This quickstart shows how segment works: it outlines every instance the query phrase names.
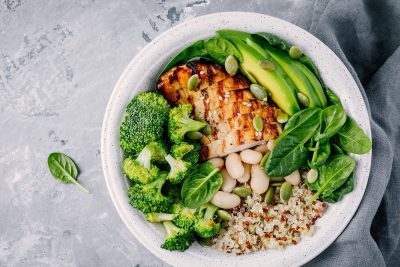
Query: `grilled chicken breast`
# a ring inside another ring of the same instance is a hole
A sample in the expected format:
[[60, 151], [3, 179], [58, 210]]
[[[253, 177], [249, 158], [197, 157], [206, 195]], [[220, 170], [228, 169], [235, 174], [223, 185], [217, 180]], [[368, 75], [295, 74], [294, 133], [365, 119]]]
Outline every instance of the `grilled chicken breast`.
[[[204, 120], [208, 122], [211, 127], [211, 135], [205, 136], [201, 139], [202, 147], [201, 153], [203, 159], [219, 157], [264, 143], [269, 140], [274, 139], [281, 133], [281, 126], [275, 119], [282, 111], [271, 103], [257, 100], [249, 90], [250, 83], [247, 78], [239, 74], [232, 76], [226, 73], [222, 66], [216, 64], [200, 62], [191, 62], [173, 68], [161, 76], [157, 84], [157, 89], [161, 91], [166, 98], [171, 104], [176, 105], [184, 103], [191, 103], [194, 109], [194, 117], [199, 120]], [[189, 90], [187, 86], [188, 80], [194, 74], [198, 75], [200, 79], [200, 83], [195, 90]], [[252, 121], [257, 114], [263, 119], [264, 127], [262, 131], [258, 132], [254, 129]]]

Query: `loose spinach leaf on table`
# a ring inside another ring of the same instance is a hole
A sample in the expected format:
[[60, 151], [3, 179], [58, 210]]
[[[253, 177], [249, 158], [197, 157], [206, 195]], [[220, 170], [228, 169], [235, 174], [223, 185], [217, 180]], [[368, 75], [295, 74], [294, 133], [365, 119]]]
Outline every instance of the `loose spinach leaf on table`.
[[337, 144], [340, 149], [346, 152], [357, 154], [363, 154], [368, 153], [371, 149], [372, 145], [371, 141], [361, 128], [359, 128], [352, 118], [348, 117], [344, 125], [334, 137], [334, 143]]
[[164, 68], [161, 72], [160, 75], [161, 75], [179, 63], [185, 62], [191, 59], [201, 57], [199, 58], [204, 57], [208, 55], [207, 51], [204, 47], [204, 41], [202, 40], [198, 40], [200, 41], [197, 41], [191, 45], [185, 48], [180, 52], [173, 58], [170, 61]]
[[355, 183], [354, 177], [354, 173], [352, 173], [347, 179], [345, 183], [328, 196], [322, 197], [323, 200], [328, 202], [331, 203], [335, 203], [341, 200], [344, 196], [345, 195], [353, 191]]
[[182, 186], [181, 193], [181, 197], [183, 202], [185, 206], [192, 208], [197, 208], [206, 203], [209, 202], [222, 185], [223, 178], [219, 171], [219, 169], [214, 167], [210, 162], [206, 162], [199, 165], [194, 169], [191, 172], [185, 180]]
[[307, 161], [308, 151], [304, 145], [304, 141], [300, 139], [293, 135], [287, 135], [278, 142], [269, 156], [267, 161], [265, 165], [265, 171], [269, 176], [274, 177], [281, 177], [286, 176], [290, 174], [294, 171], [301, 167]]
[[311, 161], [309, 162], [309, 166], [312, 168], [317, 168], [322, 166], [326, 162], [329, 157], [331, 153], [331, 147], [329, 142], [321, 143], [318, 141], [316, 144], [314, 151], [313, 150]]
[[61, 182], [66, 184], [73, 183], [87, 193], [91, 192], [84, 187], [77, 181], [78, 171], [76, 165], [71, 158], [64, 154], [58, 152], [54, 152], [49, 155], [48, 160], [48, 166], [51, 173], [53, 177], [57, 179]]
[[232, 43], [225, 39], [216, 37], [217, 38], [211, 38], [205, 41], [204, 42], [204, 47], [207, 52], [209, 56], [219, 63], [223, 65], [224, 64], [226, 59], [229, 55], [233, 55], [239, 62], [243, 62], [243, 58], [241, 54]]
[[339, 131], [345, 123], [347, 118], [345, 110], [340, 106], [337, 106], [333, 105], [335, 106], [330, 106], [324, 109], [322, 113], [322, 117], [321, 130], [316, 136], [315, 140], [318, 141], [325, 142]]
[[329, 158], [326, 164], [319, 168], [319, 176], [316, 182], [308, 184], [310, 188], [316, 191], [316, 194], [310, 199], [310, 203], [311, 202], [319, 197], [317, 196], [327, 197], [333, 193], [336, 190], [342, 186], [353, 171], [355, 167], [356, 162], [352, 157], [345, 155], [336, 155]]

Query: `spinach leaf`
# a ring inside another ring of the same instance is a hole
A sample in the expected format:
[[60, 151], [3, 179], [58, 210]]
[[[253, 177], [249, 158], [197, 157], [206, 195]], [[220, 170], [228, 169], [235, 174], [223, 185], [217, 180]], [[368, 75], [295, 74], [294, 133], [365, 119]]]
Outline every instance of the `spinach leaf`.
[[341, 150], [352, 153], [357, 154], [363, 154], [368, 153], [371, 149], [372, 145], [371, 141], [361, 128], [359, 128], [352, 118], [348, 117], [345, 124], [340, 130], [334, 137], [334, 140]]
[[181, 191], [181, 197], [183, 202], [185, 206], [192, 208], [197, 208], [206, 203], [210, 201], [217, 191], [218, 191], [222, 184], [223, 179], [221, 174], [219, 173], [219, 169], [214, 167], [211, 163], [206, 162], [197, 166], [188, 176], [183, 183]]
[[221, 64], [224, 65], [226, 59], [229, 55], [233, 55], [239, 62], [243, 62], [243, 58], [241, 54], [232, 43], [225, 39], [216, 37], [217, 38], [211, 38], [205, 41], [204, 42], [204, 47], [210, 57], [211, 57], [216, 61]]
[[[283, 137], [292, 133], [295, 133], [300, 139], [304, 139], [305, 137], [310, 135], [310, 132], [314, 133], [317, 129], [319, 125], [321, 117], [322, 111], [320, 108], [307, 108], [309, 109], [304, 109], [296, 113], [289, 119], [284, 128], [283, 132], [277, 140], [284, 138]], [[310, 136], [306, 141], [311, 138]]]
[[335, 105], [342, 106], [340, 99], [330, 89], [326, 86], [322, 84], [322, 86], [324, 90], [329, 105]]
[[191, 45], [185, 48], [180, 52], [173, 58], [170, 61], [164, 68], [161, 72], [160, 75], [161, 75], [179, 63], [185, 62], [189, 60], [194, 58], [203, 57], [208, 55], [207, 51], [204, 48], [204, 41], [202, 40], [198, 40], [200, 41], [197, 41]]
[[335, 106], [330, 106], [324, 109], [322, 115], [322, 120], [321, 129], [319, 133], [316, 137], [316, 141], [326, 142], [329, 138], [336, 134], [342, 127], [345, 123], [347, 118], [345, 110], [340, 106], [337, 106], [333, 105]]
[[78, 171], [76, 165], [71, 158], [63, 154], [58, 152], [54, 152], [49, 155], [48, 160], [48, 165], [50, 172], [54, 178], [58, 179], [61, 182], [66, 184], [73, 183], [87, 193], [91, 192], [84, 187], [77, 181]]
[[340, 187], [345, 183], [347, 179], [353, 171], [355, 167], [355, 161], [352, 157], [345, 155], [335, 155], [337, 156], [330, 157], [326, 163], [326, 164], [319, 168], [319, 176], [316, 182], [309, 184], [310, 188], [317, 191], [314, 195], [310, 200], [310, 202], [318, 198], [319, 194], [323, 197], [327, 197]]
[[344, 153], [336, 144], [332, 143], [331, 146], [331, 154], [333, 155], [344, 154]]
[[287, 176], [300, 167], [307, 161], [308, 150], [305, 147], [303, 141], [292, 135], [287, 135], [278, 142], [269, 156], [267, 161], [265, 165], [265, 171], [269, 176], [274, 177], [280, 177]]
[[353, 191], [355, 182], [354, 177], [354, 173], [352, 173], [343, 185], [336, 190], [334, 192], [327, 196], [322, 198], [323, 200], [328, 202], [331, 203], [335, 203], [339, 201], [343, 198], [343, 196]]
[[310, 167], [313, 168], [321, 167], [326, 162], [330, 155], [331, 151], [331, 147], [329, 142], [321, 143], [318, 141], [317, 140], [316, 144], [311, 161], [309, 164]]

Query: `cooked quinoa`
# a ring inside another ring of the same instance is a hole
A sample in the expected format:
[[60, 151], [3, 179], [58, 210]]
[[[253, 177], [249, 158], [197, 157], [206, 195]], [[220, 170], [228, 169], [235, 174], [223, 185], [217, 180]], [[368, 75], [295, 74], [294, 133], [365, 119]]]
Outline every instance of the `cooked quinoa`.
[[221, 231], [212, 241], [212, 247], [220, 249], [228, 253], [243, 254], [247, 254], [252, 252], [269, 248], [282, 248], [290, 244], [296, 245], [301, 240], [301, 234], [312, 234], [314, 230], [314, 225], [317, 219], [321, 217], [328, 205], [320, 200], [314, 201], [310, 206], [306, 204], [313, 194], [305, 184], [293, 187], [293, 195], [287, 203], [282, 202], [279, 198], [279, 188], [276, 189], [273, 204], [265, 205], [261, 196], [256, 194], [248, 196], [239, 207], [232, 209], [232, 219], [226, 223]]

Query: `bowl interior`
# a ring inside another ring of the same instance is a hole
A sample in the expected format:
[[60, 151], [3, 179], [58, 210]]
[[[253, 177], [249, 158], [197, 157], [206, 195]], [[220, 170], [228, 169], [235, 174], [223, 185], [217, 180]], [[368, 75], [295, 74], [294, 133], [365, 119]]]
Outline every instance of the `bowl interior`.
[[356, 178], [356, 186], [354, 191], [337, 204], [330, 205], [325, 215], [316, 224], [317, 228], [313, 236], [302, 237], [302, 241], [298, 245], [279, 250], [268, 250], [238, 257], [208, 248], [204, 248], [197, 244], [192, 245], [185, 253], [171, 252], [161, 249], [160, 245], [165, 237], [161, 225], [147, 223], [142, 215], [129, 205], [129, 200], [127, 196], [128, 183], [121, 170], [120, 166], [123, 154], [119, 146], [119, 125], [125, 108], [133, 96], [141, 92], [153, 89], [158, 73], [168, 60], [184, 47], [193, 42], [214, 35], [215, 30], [227, 28], [252, 32], [263, 31], [272, 33], [302, 48], [305, 53], [312, 59], [318, 68], [325, 83], [329, 87], [340, 97], [346, 110], [366, 132], [370, 136], [370, 125], [367, 110], [361, 94], [353, 78], [342, 62], [330, 49], [311, 34], [294, 25], [276, 18], [261, 14], [238, 12], [229, 12], [202, 16], [183, 23], [162, 34], [142, 50], [132, 61], [123, 73], [116, 86], [109, 101], [104, 119], [102, 137], [102, 161], [106, 182], [112, 199], [119, 214], [126, 225], [139, 241], [157, 256], [172, 265], [213, 266], [220, 264], [231, 264], [236, 266], [247, 265], [259, 265], [263, 264], [291, 266], [304, 264], [319, 254], [337, 238], [351, 219], [357, 209], [366, 188], [370, 167], [371, 153], [364, 155], [354, 155], [357, 161]]

